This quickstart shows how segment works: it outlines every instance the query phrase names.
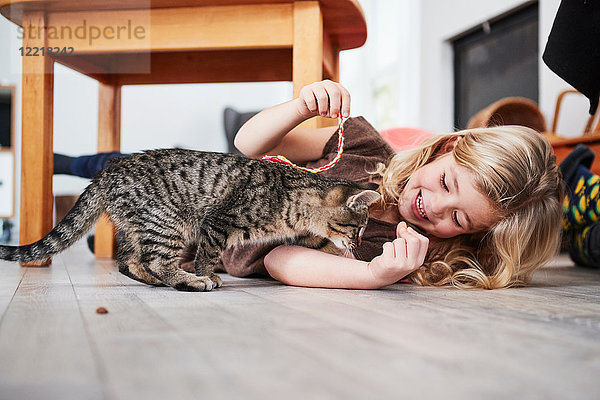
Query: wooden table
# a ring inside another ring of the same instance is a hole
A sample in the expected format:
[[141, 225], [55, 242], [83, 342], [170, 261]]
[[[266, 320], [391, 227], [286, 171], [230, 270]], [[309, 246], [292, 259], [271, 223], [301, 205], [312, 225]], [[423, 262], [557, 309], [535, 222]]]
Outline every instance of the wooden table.
[[[331, 0], [309, 1], [275, 0], [0, 0], [0, 13], [23, 28], [23, 48], [58, 48], [61, 53], [23, 57], [23, 80], [20, 243], [25, 244], [38, 240], [52, 229], [53, 113], [53, 66], [55, 61], [99, 80], [98, 152], [120, 150], [120, 101], [122, 85], [139, 84], [272, 81], [293, 81], [295, 97], [303, 85], [325, 78], [339, 80], [338, 52], [342, 50], [359, 47], [366, 41], [366, 21], [357, 0]], [[96, 229], [96, 256], [113, 257], [115, 248], [113, 229], [107, 220], [101, 220]], [[317, 119], [308, 123], [314, 126], [324, 125]]]

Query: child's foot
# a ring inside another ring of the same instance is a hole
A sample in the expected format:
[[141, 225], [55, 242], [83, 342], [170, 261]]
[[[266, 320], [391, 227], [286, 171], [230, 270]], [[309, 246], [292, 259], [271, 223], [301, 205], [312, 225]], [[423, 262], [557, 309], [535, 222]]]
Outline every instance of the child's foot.
[[89, 235], [86, 240], [87, 240], [87, 244], [89, 249], [92, 253], [93, 254], [95, 254], [95, 235]]
[[589, 170], [595, 157], [594, 152], [588, 147], [579, 143], [559, 165], [563, 180], [568, 187], [572, 187], [574, 190], [577, 180], [576, 174], [579, 167], [584, 166]]
[[600, 222], [597, 222], [579, 230], [568, 232], [567, 236], [569, 239], [569, 246], [568, 250], [571, 258], [578, 265], [589, 267], [600, 267]]
[[587, 146], [580, 144], [562, 161], [559, 167], [561, 171], [566, 190], [566, 195], [563, 201], [563, 227], [565, 231], [577, 230], [591, 225], [600, 219], [600, 178], [589, 170], [594, 159], [594, 154]]
[[[95, 254], [95, 235], [89, 235], [86, 240], [87, 240], [87, 244], [90, 251], [94, 254]], [[121, 233], [123, 232], [118, 232], [117, 234], [116, 241], [116, 245], [118, 250], [119, 245], [122, 245], [125, 239], [124, 234]]]
[[72, 175], [71, 165], [74, 158], [72, 157], [60, 154], [54, 153], [53, 158], [53, 174], [63, 174]]

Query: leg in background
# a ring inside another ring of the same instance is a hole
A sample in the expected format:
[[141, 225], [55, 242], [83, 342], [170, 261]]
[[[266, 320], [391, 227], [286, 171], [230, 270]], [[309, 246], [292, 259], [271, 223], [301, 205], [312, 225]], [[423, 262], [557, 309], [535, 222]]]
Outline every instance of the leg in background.
[[98, 154], [73, 157], [60, 154], [54, 153], [54, 174], [60, 174], [71, 175], [91, 179], [101, 170], [107, 166], [109, 160], [114, 158], [127, 156], [130, 154], [125, 154], [114, 151], [116, 152], [98, 153]]
[[600, 217], [600, 177], [592, 173], [589, 169], [594, 158], [594, 153], [584, 145], [580, 145], [561, 163], [560, 167], [566, 187], [566, 193], [563, 203], [563, 232], [566, 239], [569, 253], [571, 257], [577, 264], [587, 266], [600, 266]]

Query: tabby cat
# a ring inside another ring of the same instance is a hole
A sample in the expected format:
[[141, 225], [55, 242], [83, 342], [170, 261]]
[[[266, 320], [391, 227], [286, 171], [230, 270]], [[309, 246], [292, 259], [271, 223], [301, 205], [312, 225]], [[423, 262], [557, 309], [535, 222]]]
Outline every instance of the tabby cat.
[[[379, 194], [368, 187], [347, 180], [329, 179], [284, 165], [227, 154], [171, 149], [148, 151], [130, 156], [111, 160], [108, 166], [95, 177], [63, 220], [41, 240], [25, 246], [0, 246], [0, 259], [24, 262], [42, 261], [69, 247], [82, 237], [106, 211], [125, 239], [119, 246], [117, 261], [120, 272], [132, 278], [153, 285], [167, 285], [179, 290], [192, 291], [209, 291], [223, 283], [213, 271], [225, 248], [245, 242], [278, 241], [310, 247], [340, 255], [339, 248], [352, 247], [360, 238], [368, 220], [368, 206], [379, 199]], [[195, 249], [195, 275], [180, 268], [182, 254], [189, 248]]]

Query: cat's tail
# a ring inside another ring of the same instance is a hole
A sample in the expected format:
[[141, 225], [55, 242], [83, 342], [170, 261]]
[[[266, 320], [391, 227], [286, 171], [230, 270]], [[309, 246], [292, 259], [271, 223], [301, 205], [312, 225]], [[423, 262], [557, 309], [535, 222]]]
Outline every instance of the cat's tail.
[[0, 259], [11, 261], [28, 262], [43, 261], [71, 246], [91, 229], [96, 221], [102, 216], [105, 208], [103, 200], [97, 183], [94, 180], [83, 192], [73, 207], [67, 214], [46, 236], [34, 243], [22, 246], [0, 246]]

